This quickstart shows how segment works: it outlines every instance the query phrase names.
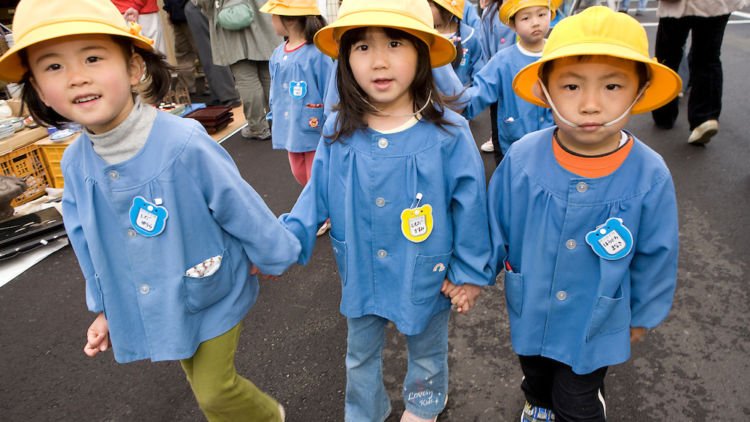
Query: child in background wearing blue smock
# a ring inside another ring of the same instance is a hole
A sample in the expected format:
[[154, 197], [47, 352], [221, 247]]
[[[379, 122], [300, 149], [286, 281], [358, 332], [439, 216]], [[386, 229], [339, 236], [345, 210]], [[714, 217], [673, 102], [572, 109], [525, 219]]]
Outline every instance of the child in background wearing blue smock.
[[623, 130], [631, 113], [648, 112], [672, 100], [681, 89], [679, 75], [649, 57], [647, 33], [635, 19], [599, 5], [562, 20], [551, 33], [541, 58], [518, 72], [512, 84], [517, 95], [539, 106], [551, 106], [557, 126], [529, 134], [511, 146], [489, 183], [489, 211], [493, 253], [490, 262], [495, 272], [504, 271], [505, 292], [513, 349], [519, 356], [524, 378], [521, 386], [527, 401], [522, 414], [522, 421], [605, 421], [604, 380], [608, 366], [624, 363], [630, 356], [631, 346], [665, 318], [671, 307], [676, 283], [678, 252], [677, 204], [671, 175], [662, 158], [630, 133]]
[[83, 134], [66, 149], [61, 165], [65, 183], [62, 205], [65, 226], [85, 278], [87, 308], [98, 315], [87, 331], [86, 355], [93, 356], [112, 348], [117, 362], [179, 360], [201, 408], [209, 421], [283, 421], [282, 406], [236, 373], [234, 362], [241, 322], [258, 296], [258, 280], [248, 273], [254, 264], [265, 273], [278, 274], [295, 260], [300, 250], [299, 241], [285, 231], [259, 196], [241, 177], [229, 154], [214, 141], [196, 121], [171, 115], [141, 102], [136, 91], [158, 101], [170, 87], [170, 68], [152, 46], [153, 41], [141, 35], [137, 24], [128, 25], [111, 2], [98, 0], [21, 0], [14, 15], [15, 46], [0, 58], [0, 79], [24, 83], [23, 99], [36, 120], [50, 126], [73, 121], [85, 127]]
[[305, 264], [311, 257], [318, 225], [330, 217], [330, 237], [342, 284], [341, 311], [348, 323], [346, 370], [345, 421], [385, 421], [392, 409], [383, 381], [382, 360], [386, 325], [391, 321], [406, 338], [408, 346], [408, 368], [402, 395], [406, 408], [402, 421], [434, 421], [445, 406], [448, 390], [448, 321], [452, 301], [440, 292], [451, 295], [460, 313], [470, 310], [479, 292], [479, 286], [490, 284], [486, 203], [483, 167], [466, 119], [446, 108], [433, 83], [431, 67], [449, 63], [456, 53], [452, 43], [434, 30], [428, 1], [378, 0], [348, 0], [343, 3], [337, 20], [316, 34], [315, 43], [325, 53], [338, 59], [337, 82], [341, 100], [337, 111], [328, 118], [316, 155], [311, 179], [289, 214], [282, 215], [281, 221], [304, 245], [298, 262]]
[[483, 67], [485, 62], [483, 58], [479, 31], [463, 22], [464, 7], [464, 0], [428, 0], [431, 8], [435, 29], [444, 36], [452, 40], [457, 52], [452, 66], [461, 82], [465, 87], [471, 85], [474, 75]]
[[556, 3], [545, 0], [506, 0], [500, 8], [499, 14], [501, 22], [513, 29], [518, 35], [517, 43], [511, 47], [498, 51], [487, 64], [474, 78], [474, 82], [464, 95], [470, 99], [463, 113], [469, 119], [476, 117], [489, 105], [497, 103], [498, 107], [496, 122], [498, 130], [497, 141], [499, 148], [494, 148], [496, 163], [500, 161], [510, 145], [528, 133], [554, 125], [551, 112], [546, 108], [533, 105], [513, 94], [511, 85], [514, 75], [528, 64], [537, 60], [541, 55], [551, 18], [554, 16]]
[[274, 50], [269, 63], [271, 79], [270, 108], [274, 121], [272, 127], [272, 137], [273, 149], [287, 149], [292, 173], [301, 186], [305, 186], [310, 177], [313, 159], [325, 120], [323, 109], [323, 101], [326, 93], [327, 79], [332, 67], [332, 60], [320, 52], [313, 44], [313, 35], [327, 23], [321, 15], [315, 0], [300, 0], [293, 2], [270, 0], [261, 7], [260, 12], [272, 14], [272, 23], [277, 34], [285, 38], [284, 42]]

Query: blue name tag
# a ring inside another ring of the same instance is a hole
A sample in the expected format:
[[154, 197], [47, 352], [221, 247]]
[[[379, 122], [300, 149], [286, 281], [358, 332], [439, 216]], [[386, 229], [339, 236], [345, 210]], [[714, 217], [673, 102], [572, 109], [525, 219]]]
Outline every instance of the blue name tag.
[[613, 217], [606, 220], [606, 222], [587, 234], [585, 240], [599, 257], [609, 260], [618, 260], [628, 255], [632, 249], [633, 245], [633, 237], [631, 232], [623, 223], [622, 219]]
[[308, 90], [307, 86], [307, 82], [303, 81], [291, 81], [289, 84], [289, 92], [292, 97], [296, 99], [300, 99], [306, 96]]
[[156, 205], [148, 201], [140, 196], [133, 198], [133, 202], [129, 212], [129, 216], [131, 225], [136, 232], [146, 237], [153, 237], [162, 233], [165, 229], [168, 212], [165, 207]]

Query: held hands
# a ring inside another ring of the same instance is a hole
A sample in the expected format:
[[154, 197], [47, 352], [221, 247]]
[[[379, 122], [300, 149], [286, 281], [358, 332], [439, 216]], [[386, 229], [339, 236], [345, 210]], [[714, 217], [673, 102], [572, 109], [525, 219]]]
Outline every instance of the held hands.
[[441, 292], [447, 297], [451, 299], [451, 303], [455, 306], [458, 313], [466, 313], [474, 306], [481, 291], [479, 286], [469, 284], [465, 284], [460, 286], [454, 284], [447, 279], [445, 279], [441, 288]]
[[92, 357], [96, 356], [100, 352], [107, 351], [111, 345], [108, 332], [108, 323], [103, 313], [100, 313], [96, 318], [87, 331], [87, 343], [84, 347], [84, 352], [87, 356]]
[[647, 329], [642, 327], [631, 327], [630, 330], [630, 339], [631, 345], [641, 341], [644, 339], [647, 333]]

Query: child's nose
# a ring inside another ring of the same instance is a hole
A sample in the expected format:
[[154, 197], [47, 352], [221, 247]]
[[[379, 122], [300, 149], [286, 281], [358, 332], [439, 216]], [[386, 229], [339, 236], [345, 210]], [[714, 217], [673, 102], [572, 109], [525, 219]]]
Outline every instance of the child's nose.
[[584, 114], [590, 114], [599, 112], [601, 105], [600, 100], [596, 93], [590, 90], [584, 90], [581, 101], [581, 112]]
[[74, 86], [82, 85], [86, 83], [90, 80], [86, 72], [82, 67], [72, 66], [73, 67], [68, 66], [68, 81], [69, 85]]

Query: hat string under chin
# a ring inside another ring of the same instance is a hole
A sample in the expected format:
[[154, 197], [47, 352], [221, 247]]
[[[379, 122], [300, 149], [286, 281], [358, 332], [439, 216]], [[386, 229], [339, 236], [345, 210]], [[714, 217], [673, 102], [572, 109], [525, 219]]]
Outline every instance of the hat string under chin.
[[[566, 125], [573, 128], [578, 128], [581, 126], [565, 118], [556, 107], [544, 83], [538, 79], [539, 84], [547, 101], [554, 113], [558, 118], [561, 121]], [[641, 98], [650, 84], [650, 82], [648, 82], [640, 89], [638, 94], [631, 104], [627, 107], [623, 113], [615, 119], [601, 125], [603, 127], [609, 127], [617, 123], [626, 117], [630, 112], [634, 106]]]
[[396, 115], [388, 113], [382, 111], [376, 107], [365, 98], [363, 97], [363, 101], [367, 104], [380, 115], [388, 117], [412, 117], [420, 115], [423, 110], [432, 102], [431, 98], [432, 90], [429, 90], [428, 98], [425, 103], [420, 109], [413, 113]]

